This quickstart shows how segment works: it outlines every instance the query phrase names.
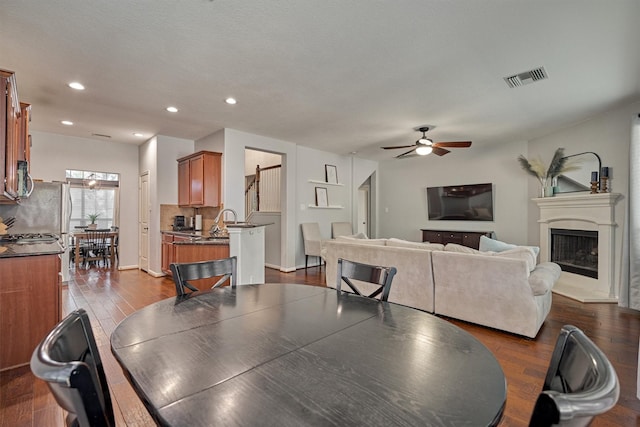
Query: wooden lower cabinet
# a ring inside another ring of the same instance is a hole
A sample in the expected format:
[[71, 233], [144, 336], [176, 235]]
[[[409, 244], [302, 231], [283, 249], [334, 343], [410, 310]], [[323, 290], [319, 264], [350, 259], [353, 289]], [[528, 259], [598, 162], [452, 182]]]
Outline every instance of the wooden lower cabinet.
[[58, 254], [5, 258], [0, 258], [0, 371], [28, 364], [35, 348], [39, 343], [57, 324], [61, 319], [61, 297], [60, 258]]
[[453, 243], [477, 249], [479, 248], [480, 237], [484, 235], [485, 236], [491, 238], [494, 232], [490, 231], [455, 231], [435, 230], [421, 229], [422, 233], [422, 241], [425, 242], [445, 244]]
[[193, 262], [226, 258], [230, 256], [229, 245], [211, 244], [174, 244], [174, 242], [180, 242], [189, 241], [188, 237], [174, 235], [167, 233], [163, 233], [162, 238], [162, 270], [166, 275], [171, 275], [169, 264], [174, 263], [178, 263]]
[[189, 244], [182, 244], [178, 245], [174, 245], [174, 262], [179, 263], [202, 261], [220, 259], [229, 257], [229, 246], [225, 245]]

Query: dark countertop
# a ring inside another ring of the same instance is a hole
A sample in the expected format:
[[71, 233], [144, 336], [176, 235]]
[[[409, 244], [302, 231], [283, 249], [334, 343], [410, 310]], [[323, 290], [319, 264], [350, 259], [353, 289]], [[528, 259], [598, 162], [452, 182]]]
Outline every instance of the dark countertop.
[[5, 258], [27, 256], [48, 255], [64, 253], [64, 251], [61, 245], [57, 242], [45, 242], [23, 243], [0, 243], [0, 258]]
[[224, 237], [211, 237], [208, 231], [180, 231], [164, 230], [160, 233], [173, 235], [181, 237], [186, 237], [190, 240], [178, 241], [172, 243], [175, 245], [229, 245], [229, 240], [228, 236]]

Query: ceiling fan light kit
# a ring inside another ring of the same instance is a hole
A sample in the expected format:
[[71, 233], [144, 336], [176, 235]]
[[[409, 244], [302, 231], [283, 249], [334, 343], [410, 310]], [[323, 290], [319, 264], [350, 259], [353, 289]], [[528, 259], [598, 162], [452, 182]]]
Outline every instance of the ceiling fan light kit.
[[433, 149], [432, 147], [428, 145], [424, 145], [416, 148], [416, 154], [423, 156], [432, 153]]
[[471, 146], [472, 142], [470, 141], [434, 142], [424, 134], [431, 128], [427, 127], [421, 127], [416, 130], [422, 132], [422, 137], [415, 142], [415, 144], [411, 145], [396, 146], [380, 147], [383, 149], [411, 148], [412, 149], [395, 157], [398, 158], [402, 158], [411, 157], [416, 155], [425, 156], [432, 153], [436, 154], [438, 156], [442, 156], [450, 152], [450, 151], [442, 147], [457, 148], [466, 148]]

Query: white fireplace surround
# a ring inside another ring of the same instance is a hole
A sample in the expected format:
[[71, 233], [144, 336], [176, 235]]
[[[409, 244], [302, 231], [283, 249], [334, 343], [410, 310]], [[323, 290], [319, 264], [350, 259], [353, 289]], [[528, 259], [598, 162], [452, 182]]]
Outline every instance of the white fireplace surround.
[[540, 262], [550, 261], [551, 243], [551, 229], [585, 230], [598, 232], [598, 278], [596, 279], [563, 271], [560, 278], [554, 287], [553, 292], [562, 295], [584, 302], [617, 302], [617, 297], [615, 283], [615, 230], [616, 226], [614, 209], [620, 194], [616, 193], [576, 193], [550, 197], [532, 199], [538, 205], [540, 212], [539, 220], [540, 228]]

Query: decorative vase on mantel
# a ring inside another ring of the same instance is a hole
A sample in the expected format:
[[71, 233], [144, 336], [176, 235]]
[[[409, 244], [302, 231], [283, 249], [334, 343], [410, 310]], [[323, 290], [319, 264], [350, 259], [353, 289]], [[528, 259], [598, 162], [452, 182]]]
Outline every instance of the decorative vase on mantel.
[[554, 195], [553, 191], [553, 187], [551, 181], [546, 177], [540, 177], [538, 178], [539, 180], [541, 185], [540, 190], [540, 197], [551, 197]]

